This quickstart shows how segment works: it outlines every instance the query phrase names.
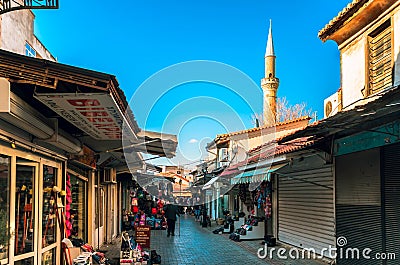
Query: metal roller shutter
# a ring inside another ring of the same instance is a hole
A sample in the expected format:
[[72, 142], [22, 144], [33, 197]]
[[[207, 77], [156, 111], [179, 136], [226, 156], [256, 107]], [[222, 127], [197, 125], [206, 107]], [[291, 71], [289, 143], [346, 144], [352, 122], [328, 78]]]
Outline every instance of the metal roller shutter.
[[383, 168], [385, 192], [384, 198], [385, 204], [384, 210], [385, 214], [384, 223], [385, 221], [385, 253], [396, 253], [397, 260], [388, 260], [386, 264], [390, 265], [399, 264], [400, 252], [399, 254], [400, 238], [400, 208], [399, 204], [400, 200], [400, 144], [383, 147]]
[[[338, 246], [339, 252], [341, 248], [344, 251], [351, 248], [358, 248], [362, 254], [362, 249], [369, 248], [372, 250], [371, 257], [378, 252], [382, 252], [381, 198], [380, 161], [380, 149], [377, 148], [369, 150], [336, 157], [336, 231], [337, 237], [345, 237], [347, 242], [344, 246]], [[364, 259], [361, 254], [359, 259], [352, 258], [344, 253], [342, 257], [338, 256], [337, 261], [337, 265], [370, 265], [382, 264], [380, 261], [372, 259]]]
[[283, 242], [302, 248], [314, 248], [317, 254], [321, 253], [322, 249], [331, 246], [335, 246], [334, 217], [333, 178], [332, 166], [326, 166], [316, 169], [305, 170], [293, 173], [279, 174], [278, 199], [278, 239]]

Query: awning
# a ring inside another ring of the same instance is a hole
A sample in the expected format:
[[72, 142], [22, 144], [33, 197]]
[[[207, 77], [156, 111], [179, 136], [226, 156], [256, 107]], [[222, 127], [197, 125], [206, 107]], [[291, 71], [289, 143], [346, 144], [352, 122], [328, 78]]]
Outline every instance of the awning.
[[231, 179], [231, 184], [233, 185], [237, 184], [252, 183], [265, 181], [269, 181], [271, 173], [272, 173], [286, 165], [287, 165], [287, 163], [283, 163], [285, 164], [274, 165], [268, 168], [267, 167], [263, 168], [260, 168], [249, 171], [245, 171]]
[[211, 188], [211, 187], [219, 178], [220, 177], [215, 177], [213, 178], [204, 185], [202, 189], [205, 190]]

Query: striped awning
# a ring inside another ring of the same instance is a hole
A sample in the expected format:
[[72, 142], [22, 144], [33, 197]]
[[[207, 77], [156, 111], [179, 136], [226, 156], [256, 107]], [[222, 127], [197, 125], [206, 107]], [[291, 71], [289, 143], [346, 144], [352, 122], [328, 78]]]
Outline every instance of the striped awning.
[[287, 163], [283, 163], [285, 164], [274, 165], [270, 167], [258, 168], [253, 170], [247, 171], [242, 172], [230, 180], [232, 185], [238, 184], [251, 183], [266, 181], [269, 181], [271, 173], [272, 173], [284, 166], [288, 164]]

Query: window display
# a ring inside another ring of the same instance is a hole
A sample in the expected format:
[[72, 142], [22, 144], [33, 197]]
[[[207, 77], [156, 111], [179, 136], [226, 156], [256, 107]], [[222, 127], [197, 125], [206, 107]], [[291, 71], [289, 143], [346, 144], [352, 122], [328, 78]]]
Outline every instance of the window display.
[[9, 227], [9, 200], [10, 196], [9, 192], [10, 176], [10, 161], [9, 157], [5, 156], [0, 156], [0, 190], [2, 191], [0, 194], [0, 260], [8, 257], [8, 247], [10, 235], [8, 227]]
[[26, 162], [21, 159], [21, 161], [17, 160], [16, 175], [16, 198], [15, 211], [16, 215], [15, 222], [15, 254], [18, 255], [34, 251], [34, 236], [35, 232], [34, 205], [34, 180], [37, 167], [32, 163]]
[[55, 251], [57, 250], [54, 248], [48, 251], [43, 253], [42, 256], [42, 265], [50, 265], [55, 264], [56, 255]]
[[42, 248], [47, 246], [56, 242], [57, 221], [56, 208], [57, 197], [55, 192], [53, 191], [53, 187], [57, 185], [57, 169], [49, 166], [44, 165], [43, 168], [43, 197], [42, 220]]
[[79, 238], [85, 241], [87, 240], [87, 215], [86, 217], [87, 209], [87, 183], [83, 180], [76, 176], [70, 174], [71, 190], [70, 218], [70, 220], [72, 227], [71, 232], [71, 236]]
[[14, 265], [32, 265], [34, 264], [34, 260], [33, 257], [30, 258], [18, 261], [16, 261], [15, 260]]

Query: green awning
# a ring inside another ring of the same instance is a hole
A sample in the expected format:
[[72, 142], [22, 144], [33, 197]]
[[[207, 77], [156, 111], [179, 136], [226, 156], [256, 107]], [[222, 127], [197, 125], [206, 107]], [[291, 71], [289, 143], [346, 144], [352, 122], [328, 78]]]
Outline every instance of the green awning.
[[232, 185], [238, 184], [251, 183], [257, 182], [268, 181], [269, 181], [271, 173], [272, 173], [284, 166], [288, 164], [287, 163], [283, 163], [285, 164], [274, 165], [270, 167], [260, 168], [254, 169], [256, 170], [246, 171], [242, 172], [230, 180]]

